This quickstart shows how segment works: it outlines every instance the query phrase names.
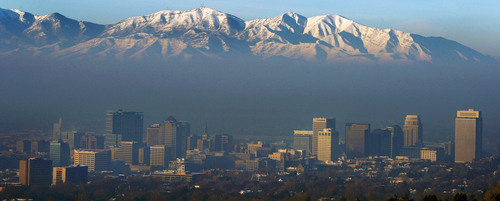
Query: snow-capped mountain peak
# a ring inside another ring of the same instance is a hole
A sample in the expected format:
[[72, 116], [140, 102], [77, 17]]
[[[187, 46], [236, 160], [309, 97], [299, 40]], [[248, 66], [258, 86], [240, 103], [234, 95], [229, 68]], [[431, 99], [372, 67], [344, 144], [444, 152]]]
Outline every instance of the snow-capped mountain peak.
[[184, 31], [192, 29], [196, 29], [204, 31], [218, 31], [227, 34], [232, 34], [240, 31], [244, 29], [244, 21], [234, 16], [220, 12], [216, 10], [204, 7], [201, 7], [196, 9], [185, 11], [178, 11], [166, 10], [148, 15], [136, 17], [126, 19], [112, 26], [104, 32], [103, 36], [110, 36], [114, 35], [123, 36], [133, 33], [133, 34], [137, 33], [164, 34], [177, 31]]
[[0, 21], [14, 20], [19, 20], [20, 22], [28, 24], [33, 23], [34, 19], [34, 17], [32, 14], [15, 9], [11, 9], [9, 10], [0, 8]]
[[319, 16], [307, 18], [307, 27], [304, 32], [310, 34], [316, 37], [324, 37], [335, 33], [339, 33], [346, 30], [350, 32], [354, 32], [355, 26], [360, 25], [350, 20], [339, 15], [322, 15], [324, 16]]
[[87, 39], [95, 37], [100, 34], [103, 30], [105, 26], [82, 21], [79, 21], [68, 18], [61, 14], [56, 12], [48, 15], [35, 16], [32, 24], [22, 32], [25, 36], [33, 40], [34, 40], [35, 44], [44, 45], [63, 42], [66, 43], [86, 41]]
[[83, 57], [148, 58], [168, 59], [174, 57], [189, 58], [195, 56], [222, 58], [228, 55], [237, 54], [262, 57], [280, 57], [330, 62], [343, 61], [398, 62], [413, 62], [417, 61], [434, 62], [462, 61], [467, 62], [491, 62], [496, 60], [458, 43], [438, 37], [425, 37], [391, 29], [380, 29], [363, 25], [339, 15], [321, 15], [307, 18], [295, 12], [288, 12], [276, 17], [244, 21], [237, 17], [211, 8], [202, 7], [185, 11], [164, 10], [147, 15], [128, 18], [111, 25], [100, 25], [88, 22], [74, 20], [57, 13], [37, 17], [24, 11], [0, 9], [0, 56], [19, 53], [60, 57]]

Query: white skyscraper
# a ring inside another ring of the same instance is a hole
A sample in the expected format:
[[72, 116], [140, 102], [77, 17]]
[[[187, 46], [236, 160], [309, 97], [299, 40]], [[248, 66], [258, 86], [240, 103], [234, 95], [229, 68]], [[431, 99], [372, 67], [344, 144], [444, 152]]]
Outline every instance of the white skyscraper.
[[321, 161], [337, 161], [337, 160], [339, 156], [339, 133], [330, 128], [326, 128], [318, 132], [318, 148], [317, 159]]
[[455, 162], [471, 162], [474, 160], [478, 160], [481, 158], [482, 150], [482, 121], [481, 112], [471, 109], [457, 112], [457, 117], [455, 123]]

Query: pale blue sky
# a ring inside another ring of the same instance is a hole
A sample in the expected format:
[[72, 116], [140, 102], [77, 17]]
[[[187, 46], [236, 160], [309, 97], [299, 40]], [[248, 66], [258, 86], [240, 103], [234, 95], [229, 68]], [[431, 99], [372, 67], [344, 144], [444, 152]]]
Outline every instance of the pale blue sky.
[[500, 57], [500, 1], [496, 0], [391, 0], [352, 0], [348, 1], [342, 0], [237, 0], [212, 0], [208, 1], [196, 0], [60, 0], [0, 0], [0, 8], [12, 9], [13, 8], [41, 15], [57, 12], [71, 18], [105, 24], [115, 23], [128, 17], [144, 15], [167, 9], [176, 10], [187, 10], [199, 7], [202, 5], [235, 15], [245, 20], [260, 18], [274, 17], [289, 11], [293, 11], [308, 17], [327, 14], [338, 14], [365, 25], [380, 28], [391, 28], [427, 36], [440, 36], [456, 41], [473, 48], [483, 53]]

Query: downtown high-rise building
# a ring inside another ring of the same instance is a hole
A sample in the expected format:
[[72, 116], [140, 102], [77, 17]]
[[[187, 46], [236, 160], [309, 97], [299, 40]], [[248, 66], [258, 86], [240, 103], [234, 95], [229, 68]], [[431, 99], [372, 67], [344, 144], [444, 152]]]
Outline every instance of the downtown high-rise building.
[[391, 153], [391, 132], [387, 130], [383, 129], [377, 129], [366, 135], [365, 142], [365, 148], [366, 156], [386, 156], [390, 157]]
[[180, 132], [179, 132], [177, 120], [172, 116], [169, 116], [164, 122], [161, 129], [161, 138], [160, 136], [161, 141], [160, 145], [166, 145], [167, 148], [168, 146], [168, 158], [173, 159], [177, 157], [177, 142], [181, 140]]
[[191, 135], [187, 137], [187, 150], [193, 150], [197, 148], [197, 143], [200, 138], [201, 140], [201, 136], [199, 136], [195, 134], [191, 134]]
[[149, 156], [150, 161], [149, 161], [151, 166], [155, 166], [163, 168], [167, 167], [168, 165], [169, 158], [168, 157], [168, 147], [164, 145], [158, 145], [154, 146], [151, 146], [150, 149], [150, 158]]
[[61, 167], [66, 166], [70, 164], [70, 156], [71, 158], [69, 144], [60, 139], [59, 140], [50, 142], [50, 150], [49, 157], [51, 161], [52, 159], [52, 165], [55, 167]]
[[142, 147], [138, 149], [138, 163], [141, 165], [149, 165], [150, 163], [150, 147], [148, 146], [144, 147]]
[[78, 166], [88, 166], [88, 170], [89, 172], [100, 171], [105, 171], [109, 170], [110, 163], [111, 159], [111, 154], [110, 150], [74, 150], [74, 164]]
[[331, 128], [326, 128], [321, 131], [318, 132], [318, 146], [317, 159], [324, 162], [329, 161], [337, 161], [340, 152], [339, 147], [339, 134]]
[[334, 131], [336, 130], [336, 122], [335, 118], [313, 118], [313, 135], [312, 150], [312, 154], [313, 156], [317, 156], [318, 150], [318, 135], [320, 131], [323, 131], [323, 129], [330, 128]]
[[55, 185], [69, 182], [74, 184], [83, 183], [87, 183], [88, 179], [88, 166], [72, 166], [70, 167], [53, 167], [53, 174], [52, 172], [53, 177], [52, 184]]
[[30, 158], [26, 160], [19, 160], [19, 183], [29, 186], [36, 185], [50, 185], [52, 182], [52, 173], [53, 169], [51, 160], [46, 160], [42, 158]]
[[104, 149], [104, 143], [105, 139], [104, 136], [90, 135], [83, 135], [85, 136], [81, 136], [80, 139], [79, 148], [86, 149]]
[[417, 115], [407, 115], [405, 119], [404, 128], [403, 126], [404, 140], [404, 146], [408, 147], [413, 146], [423, 146], [423, 145], [422, 124], [419, 116]]
[[390, 125], [392, 126], [387, 126], [387, 127], [382, 130], [384, 130], [388, 131], [391, 135], [390, 153], [390, 157], [393, 158], [394, 158], [399, 155], [400, 149], [403, 147], [404, 143], [404, 137], [403, 132], [400, 126], [396, 125]]
[[147, 146], [152, 146], [161, 144], [161, 129], [160, 124], [154, 124], [147, 128], [147, 135], [146, 140]]
[[176, 158], [184, 158], [186, 157], [187, 145], [187, 137], [190, 136], [191, 132], [191, 127], [190, 123], [183, 121], [179, 122], [178, 123], [178, 136], [181, 137], [177, 139], [176, 152]]
[[306, 155], [311, 155], [312, 149], [312, 145], [313, 131], [305, 130], [294, 130], [293, 141], [294, 139], [294, 144], [293, 148], [297, 150], [302, 150], [306, 152]]
[[482, 153], [482, 119], [481, 112], [471, 109], [467, 110], [461, 110], [457, 111], [457, 116], [455, 122], [455, 162], [459, 163], [470, 162], [481, 159]]
[[40, 152], [44, 153], [48, 153], [50, 151], [49, 146], [50, 148], [50, 143], [49, 141], [41, 140], [34, 140], [32, 141], [31, 142], [31, 153], [40, 153]]
[[31, 141], [29, 140], [18, 140], [16, 143], [16, 151], [20, 153], [30, 153], [31, 151]]
[[120, 110], [116, 111], [108, 110], [106, 114], [106, 135], [114, 135], [116, 138], [107, 137], [107, 140], [113, 139], [117, 141], [113, 143], [106, 143], [109, 144], [114, 144], [115, 146], [119, 145], [118, 139], [121, 139], [123, 141], [132, 141], [142, 143], [143, 139], [143, 112], [127, 112]]
[[213, 150], [216, 151], [223, 151], [230, 152], [232, 148], [233, 144], [232, 137], [231, 135], [224, 134], [222, 135], [214, 135], [214, 139], [213, 144], [214, 145]]
[[83, 136], [85, 136], [85, 134], [86, 133], [82, 132], [71, 131], [66, 134], [68, 134], [67, 137], [68, 137], [66, 141], [67, 141], [70, 147], [70, 149], [75, 149], [84, 148], [86, 147], [81, 147], [81, 141]]
[[60, 117], [58, 122], [53, 124], [53, 139], [55, 140], [62, 139], [62, 117], [61, 119]]
[[138, 152], [139, 146], [137, 142], [133, 141], [122, 141], [119, 147], [114, 147], [112, 150], [112, 159], [114, 160], [123, 161], [127, 164], [133, 165], [137, 165], [138, 163]]
[[119, 146], [122, 140], [122, 135], [120, 134], [116, 135], [114, 134], [110, 134], [108, 133], [103, 135], [104, 139], [104, 144], [106, 148], [109, 148]]
[[345, 139], [346, 153], [347, 157], [352, 158], [366, 157], [366, 139], [370, 132], [370, 124], [364, 123], [347, 123], [345, 129]]
[[212, 141], [212, 140], [208, 134], [209, 133], [205, 133], [207, 132], [203, 133], [201, 137], [197, 139], [197, 149], [200, 151], [209, 152], [213, 150]]
[[165, 123], [161, 125], [160, 142], [162, 142], [158, 145], [166, 145], [168, 148], [168, 159], [182, 158], [186, 156], [187, 144], [187, 138], [190, 134], [190, 124], [187, 122], [178, 122], [174, 117], [170, 116], [163, 122]]

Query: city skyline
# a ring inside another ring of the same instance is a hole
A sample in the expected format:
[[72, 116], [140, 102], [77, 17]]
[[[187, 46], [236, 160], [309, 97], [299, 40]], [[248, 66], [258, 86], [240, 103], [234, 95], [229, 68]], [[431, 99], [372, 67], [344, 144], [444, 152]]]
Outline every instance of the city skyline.
[[[351, 136], [357, 139], [364, 139], [364, 137], [360, 137], [358, 132], [369, 134], [372, 130], [388, 130], [393, 134], [395, 128], [400, 126], [402, 138], [404, 142], [404, 146], [422, 146], [424, 142], [443, 142], [448, 140], [440, 140], [436, 141], [428, 139], [424, 141], [423, 134], [422, 123], [419, 115], [406, 115], [399, 123], [389, 122], [373, 127], [368, 123], [364, 123], [352, 121], [350, 123], [346, 123], [343, 131], [345, 135], [339, 135], [340, 141], [346, 144], [348, 133], [353, 132], [357, 134]], [[178, 144], [186, 139], [186, 144], [189, 136], [193, 134], [200, 137], [206, 134], [207, 125], [203, 125], [204, 132], [197, 132], [190, 134], [180, 134], [184, 132], [191, 133], [191, 124], [185, 121], [177, 121], [174, 117], [170, 115], [161, 124], [153, 123], [158, 121], [156, 120], [150, 125], [143, 128], [145, 134], [141, 141], [135, 140], [135, 142], [143, 142], [149, 145], [166, 145], [173, 148]], [[73, 128], [63, 132], [60, 123], [63, 119], [59, 117], [59, 122], [54, 123], [54, 127], [60, 130], [51, 130], [55, 133], [63, 133], [65, 137], [61, 139], [69, 140], [69, 145], [72, 149], [74, 143], [78, 143], [78, 146], [92, 146], [86, 144], [92, 139], [93, 146], [96, 146], [98, 136], [106, 137], [110, 127], [106, 127], [101, 130], [90, 130], [90, 134], [81, 133]], [[291, 131], [283, 136], [306, 135], [311, 134], [311, 150], [319, 146], [314, 144], [314, 131], [317, 130], [318, 132], [325, 128], [330, 128], [338, 132], [336, 124], [339, 118], [335, 117], [313, 117], [313, 122], [311, 130], [296, 130], [294, 127], [287, 129]], [[141, 114], [141, 117], [144, 118], [144, 112], [131, 112], [120, 110], [121, 113]], [[176, 148], [178, 153], [183, 152], [179, 150], [187, 149], [188, 145], [183, 143], [182, 148]], [[78, 138], [83, 138], [81, 142], [74, 142], [73, 136], [78, 136]], [[348, 149], [353, 149], [353, 146], [358, 146], [358, 150], [361, 145], [350, 145], [345, 148], [352, 147]], [[216, 132], [216, 135], [223, 135], [228, 133], [220, 132]], [[22, 145], [19, 141], [17, 147], [27, 147]], [[233, 133], [230, 135], [245, 136], [237, 133]], [[111, 110], [107, 110], [107, 117], [109, 117]], [[176, 138], [182, 137], [181, 141]], [[345, 119], [340, 118], [340, 120], [345, 121]], [[119, 142], [124, 141], [120, 138]], [[179, 129], [188, 129], [182, 131]], [[31, 142], [23, 142], [26, 144]], [[30, 149], [29, 145], [26, 149]], [[173, 152], [169, 153], [173, 156]], [[96, 132], [99, 135], [95, 136]], [[177, 133], [175, 136], [173, 133]]]
[[[238, 137], [234, 142], [232, 134], [208, 134], [206, 127], [202, 136], [190, 134], [189, 123], [178, 121], [170, 115], [162, 124], [151, 125], [148, 130], [147, 138], [138, 142], [130, 141], [120, 141], [118, 145], [97, 148], [97, 134], [93, 132], [73, 136], [74, 149], [70, 152], [69, 147], [70, 136], [47, 134], [42, 140], [60, 139], [51, 142], [48, 152], [33, 151], [32, 142], [43, 142], [25, 137], [16, 138], [16, 149], [3, 150], [4, 166], [12, 166], [18, 162], [18, 169], [6, 169], [11, 174], [1, 175], [10, 187], [4, 189], [17, 188], [35, 186], [57, 188], [63, 184], [69, 187], [80, 185], [94, 185], [103, 179], [120, 178], [122, 182], [139, 181], [147, 177], [158, 182], [152, 185], [170, 184], [172, 188], [181, 183], [194, 184], [213, 175], [220, 178], [235, 173], [239, 175], [253, 175], [249, 181], [271, 183], [262, 179], [274, 173], [281, 178], [291, 179], [298, 178], [305, 173], [308, 180], [320, 175], [326, 176], [331, 180], [333, 175], [349, 183], [365, 177], [362, 182], [370, 183], [375, 181], [395, 188], [402, 182], [409, 181], [406, 188], [411, 192], [414, 183], [426, 182], [428, 178], [423, 175], [429, 175], [433, 178], [446, 175], [461, 179], [458, 183], [451, 180], [447, 182], [427, 183], [427, 188], [445, 189], [436, 191], [438, 197], [456, 194], [452, 188], [456, 185], [463, 185], [462, 181], [470, 182], [472, 187], [477, 175], [472, 173], [479, 171], [489, 174], [500, 161], [499, 155], [483, 154], [482, 141], [482, 112], [470, 109], [456, 111], [456, 140], [444, 142], [422, 142], [413, 134], [421, 132], [420, 115], [405, 115], [404, 131], [399, 125], [391, 125], [384, 128], [373, 128], [368, 123], [346, 123], [346, 142], [342, 143], [336, 127], [336, 120], [342, 117], [314, 117], [309, 130], [294, 130], [292, 143], [284, 138], [244, 138]], [[67, 133], [66, 128], [60, 118], [55, 127], [57, 132]], [[472, 193], [476, 196], [488, 195], [471, 187], [471, 191], [462, 190], [468, 194]], [[331, 183], [338, 184], [340, 188], [349, 189], [345, 182], [324, 182], [320, 185]], [[62, 163], [63, 152], [68, 153], [68, 163]], [[134, 126], [120, 125], [127, 130], [135, 130]], [[156, 138], [161, 145], [151, 145], [154, 140], [149, 138]], [[416, 197], [416, 192], [426, 192], [421, 188], [410, 195]], [[318, 143], [313, 145], [313, 137], [316, 133]], [[271, 184], [276, 185], [288, 181], [281, 180]], [[308, 152], [312, 149], [318, 150], [315, 154]], [[461, 176], [465, 171], [472, 176]], [[228, 176], [226, 182], [235, 182]], [[80, 148], [93, 143], [93, 147]], [[398, 192], [392, 189], [383, 193]], [[426, 174], [415, 174], [415, 170]], [[72, 130], [73, 135], [81, 132]], [[494, 184], [487, 180], [489, 187]], [[412, 136], [408, 139], [404, 142], [406, 136]], [[158, 138], [165, 138], [164, 143]], [[0, 197], [5, 196], [0, 190]], [[397, 175], [393, 178], [386, 175]], [[339, 171], [338, 175], [331, 171]], [[413, 175], [408, 179], [407, 174]], [[81, 140], [75, 139], [80, 136]]]
[[[337, 118], [317, 118], [313, 118], [312, 130], [294, 130], [293, 134], [294, 140], [293, 147], [303, 147], [305, 151], [317, 149], [316, 153], [310, 153], [313, 157], [329, 158], [334, 153], [332, 144], [344, 144], [345, 153], [349, 158], [363, 157], [381, 154], [383, 156], [394, 157], [400, 153], [399, 149], [404, 146], [404, 152], [423, 149], [428, 149], [427, 144], [420, 140], [416, 135], [422, 136], [422, 126], [419, 115], [406, 115], [403, 129], [397, 125], [392, 125], [371, 131], [370, 124], [362, 123], [346, 123], [346, 141], [341, 143], [335, 124]], [[151, 136], [148, 129], [147, 138], [139, 141], [120, 141], [118, 146], [112, 145], [105, 148], [111, 148], [113, 159], [122, 160], [130, 164], [137, 164], [139, 147], [144, 145], [153, 146], [158, 143], [150, 144], [156, 140], [170, 150], [168, 159], [184, 157], [187, 150], [193, 150], [192, 142], [188, 142], [187, 136], [197, 141], [197, 150], [204, 150], [205, 145], [199, 145], [207, 139], [209, 144], [206, 149], [217, 151], [229, 151], [233, 148], [225, 146], [232, 143], [232, 135], [214, 135], [209, 138], [206, 127], [204, 133], [200, 138], [190, 134], [190, 124], [186, 122], [178, 122], [174, 117], [170, 116], [165, 120], [165, 125], [160, 126], [153, 124], [151, 128], [159, 128], [158, 134]], [[471, 161], [483, 157], [482, 152], [482, 116], [480, 111], [470, 110], [457, 110], [455, 133], [455, 148], [461, 152], [456, 152], [456, 162], [462, 162]], [[56, 135], [48, 136], [52, 139], [57, 139], [50, 142], [49, 157], [54, 163], [53, 165], [57, 167], [65, 166], [69, 164], [70, 145], [66, 142], [71, 142], [71, 149], [85, 149], [89, 150], [104, 149], [97, 145], [96, 136], [82, 133], [77, 136], [81, 139], [67, 137], [63, 138]], [[17, 141], [16, 145], [18, 153], [31, 153], [36, 154], [43, 141], [31, 141], [26, 139]], [[61, 117], [54, 130], [61, 133]], [[323, 150], [322, 156], [318, 156], [320, 148], [329, 145], [330, 147]], [[317, 134], [316, 145], [314, 141], [315, 130]], [[81, 132], [72, 130], [70, 133], [76, 134]], [[164, 137], [164, 141], [158, 140]], [[188, 143], [191, 148], [187, 148]], [[331, 154], [325, 156], [327, 152]], [[136, 128], [128, 127], [133, 130]], [[86, 145], [91, 143], [95, 145]], [[157, 135], [161, 133], [161, 137]]]
[[441, 0], [407, 1], [384, 0], [378, 1], [361, 0], [343, 1], [320, 0], [313, 2], [294, 0], [214, 1], [114, 0], [63, 1], [3, 0], [0, 9], [0, 111], [0, 200], [416, 200], [498, 200], [500, 196], [500, 106], [497, 102], [500, 98], [500, 39], [500, 1]]

